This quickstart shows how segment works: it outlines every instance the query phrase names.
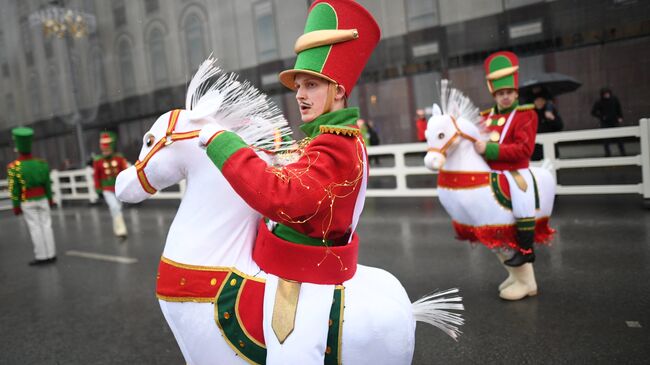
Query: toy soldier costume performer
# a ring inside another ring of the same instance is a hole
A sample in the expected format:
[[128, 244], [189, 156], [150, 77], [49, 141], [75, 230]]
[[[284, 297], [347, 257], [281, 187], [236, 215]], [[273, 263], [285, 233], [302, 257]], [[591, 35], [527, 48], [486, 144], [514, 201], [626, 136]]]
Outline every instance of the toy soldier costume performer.
[[[370, 13], [352, 0], [322, 0], [314, 3], [310, 8], [304, 34], [296, 41], [295, 48], [298, 55], [294, 68], [280, 73], [281, 83], [296, 92], [300, 104], [302, 90], [298, 90], [298, 76], [317, 79], [327, 83], [327, 96], [322, 112], [313, 119], [304, 123], [300, 128], [307, 136], [299, 148], [300, 157], [296, 162], [282, 167], [270, 167], [233, 132], [204, 128], [199, 136], [200, 142], [207, 146], [208, 155], [237, 193], [252, 207], [267, 217], [260, 225], [253, 256], [257, 264], [268, 274], [266, 289], [273, 304], [272, 314], [265, 303], [264, 324], [266, 333], [276, 333], [266, 339], [268, 363], [317, 363], [318, 359], [306, 354], [321, 346], [320, 338], [327, 337], [327, 321], [336, 287], [354, 276], [357, 264], [358, 238], [354, 231], [364, 204], [368, 169], [364, 142], [356, 124], [359, 114], [358, 108], [331, 109], [337, 94], [343, 89], [348, 97], [380, 37], [380, 29]], [[325, 356], [335, 355], [328, 346]]]
[[115, 152], [117, 137], [116, 133], [111, 131], [105, 131], [100, 134], [100, 147], [102, 155], [95, 157], [93, 164], [95, 188], [98, 195], [102, 195], [108, 205], [113, 221], [113, 231], [116, 236], [123, 238], [127, 237], [127, 231], [122, 212], [122, 203], [115, 197], [115, 182], [118, 174], [128, 167], [128, 161], [120, 154]]
[[[529, 162], [533, 152], [537, 128], [537, 116], [533, 105], [519, 106], [516, 98], [510, 107], [503, 109], [497, 104], [492, 108], [482, 112], [486, 128], [490, 133], [490, 140], [485, 147], [485, 157], [491, 169], [503, 172], [507, 178], [510, 189], [512, 201], [512, 212], [516, 219], [517, 237], [519, 248], [511, 258], [505, 260], [504, 265], [515, 267], [534, 262], [535, 257], [533, 247], [535, 231], [535, 184], [534, 179], [529, 169]], [[518, 71], [519, 65], [517, 56], [511, 52], [497, 52], [487, 58], [484, 65], [486, 74], [488, 89], [492, 95], [503, 89], [518, 90]]]
[[30, 261], [28, 265], [36, 265], [54, 262], [56, 258], [56, 253], [54, 237], [51, 225], [50, 207], [53, 206], [49, 165], [45, 161], [31, 156], [32, 141], [34, 132], [31, 128], [24, 127], [12, 128], [12, 135], [19, 157], [8, 165], [8, 187], [13, 206], [14, 215], [23, 215], [27, 224], [34, 247], [34, 260]]

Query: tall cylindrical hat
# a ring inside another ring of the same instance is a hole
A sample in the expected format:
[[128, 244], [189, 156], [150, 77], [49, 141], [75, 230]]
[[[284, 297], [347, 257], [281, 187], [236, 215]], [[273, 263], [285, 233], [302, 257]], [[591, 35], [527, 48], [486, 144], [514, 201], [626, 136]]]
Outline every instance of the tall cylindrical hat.
[[294, 83], [295, 74], [304, 73], [315, 75], [343, 86], [346, 92], [346, 97], [350, 95], [370, 56], [380, 39], [380, 30], [375, 20], [369, 12], [355, 1], [349, 0], [320, 0], [313, 3], [310, 8], [303, 35], [299, 37], [295, 44], [295, 50], [297, 57], [294, 68], [280, 73], [279, 77], [282, 84], [290, 89], [295, 90]]
[[497, 91], [503, 89], [518, 89], [519, 74], [518, 76], [519, 62], [517, 57], [514, 53], [506, 51], [502, 51], [491, 54], [485, 61], [484, 65], [489, 92], [493, 94]]
[[32, 128], [26, 127], [17, 127], [12, 129], [12, 137], [18, 152], [27, 154], [31, 152], [32, 147], [32, 143], [34, 132]]

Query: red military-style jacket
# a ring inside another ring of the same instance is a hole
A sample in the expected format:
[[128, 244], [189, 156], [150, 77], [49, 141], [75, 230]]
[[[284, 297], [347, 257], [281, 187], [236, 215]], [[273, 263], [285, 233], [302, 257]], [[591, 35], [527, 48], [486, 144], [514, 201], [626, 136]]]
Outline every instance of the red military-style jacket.
[[[359, 116], [357, 108], [349, 108], [322, 115], [310, 123], [303, 124], [301, 128], [310, 139], [296, 162], [282, 167], [269, 166], [233, 132], [221, 132], [209, 142], [207, 153], [233, 188], [251, 207], [278, 224], [268, 230], [266, 222], [261, 224], [256, 243], [254, 258], [260, 267], [266, 271], [284, 278], [305, 282], [326, 283], [339, 283], [350, 278], [356, 270], [357, 248], [356, 235], [351, 236], [357, 198], [364, 187], [365, 151], [365, 146], [355, 123]], [[348, 253], [336, 250], [348, 250], [347, 246], [352, 246]]]
[[122, 171], [128, 168], [128, 162], [120, 153], [115, 153], [108, 156], [99, 156], [95, 157], [93, 164], [95, 188], [98, 194], [104, 191], [115, 191], [115, 183], [117, 175]]
[[485, 157], [491, 169], [502, 171], [509, 171], [528, 168], [530, 159], [532, 155], [534, 148], [537, 129], [538, 119], [533, 105], [516, 105], [508, 111], [499, 111], [496, 106], [481, 113], [486, 130], [490, 133], [490, 139], [486, 146]]

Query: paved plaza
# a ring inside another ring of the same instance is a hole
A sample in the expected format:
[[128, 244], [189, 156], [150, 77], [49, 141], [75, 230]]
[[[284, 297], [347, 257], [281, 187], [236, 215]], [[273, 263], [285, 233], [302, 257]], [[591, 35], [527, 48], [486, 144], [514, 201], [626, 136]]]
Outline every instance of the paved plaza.
[[[558, 232], [552, 247], [539, 249], [535, 266], [540, 296], [516, 302], [504, 302], [498, 298], [497, 286], [506, 276], [491, 251], [455, 241], [449, 218], [435, 198], [386, 199], [368, 198], [359, 228], [361, 240], [360, 263], [386, 269], [399, 278], [413, 301], [437, 288], [460, 287], [464, 299], [466, 324], [459, 342], [455, 342], [440, 331], [425, 324], [418, 324], [414, 364], [647, 364], [650, 353], [650, 210], [643, 210], [641, 198], [635, 195], [558, 197], [552, 224]], [[58, 252], [57, 264], [39, 267], [26, 266], [33, 252], [25, 223], [7, 211], [0, 214], [0, 364], [184, 364], [181, 353], [161, 313], [154, 294], [156, 270], [168, 228], [174, 216], [177, 202], [148, 202], [125, 209], [125, 215], [130, 234], [125, 243], [113, 237], [108, 209], [103, 206], [75, 205], [53, 210], [53, 223]], [[123, 262], [99, 260], [79, 253], [100, 254], [123, 257]]]

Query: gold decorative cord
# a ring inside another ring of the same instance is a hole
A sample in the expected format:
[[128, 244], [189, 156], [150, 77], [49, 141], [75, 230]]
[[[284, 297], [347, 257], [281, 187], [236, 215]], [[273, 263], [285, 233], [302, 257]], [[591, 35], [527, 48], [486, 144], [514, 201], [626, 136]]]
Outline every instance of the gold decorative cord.
[[[305, 150], [312, 139], [302, 140], [298, 145], [295, 152], [308, 159], [307, 167], [298, 169], [289, 166], [281, 167], [272, 167], [266, 168], [268, 172], [272, 173], [282, 181], [287, 183], [296, 178], [304, 188], [309, 190], [311, 186], [303, 181], [303, 178], [308, 178], [315, 182], [317, 187], [323, 190], [323, 196], [318, 201], [316, 209], [313, 214], [306, 218], [299, 219], [290, 216], [281, 209], [277, 211], [278, 216], [283, 217], [284, 221], [291, 224], [304, 224], [316, 216], [321, 210], [323, 202], [329, 203], [329, 213], [323, 221], [322, 230], [322, 243], [327, 249], [323, 258], [318, 265], [322, 264], [329, 253], [336, 256], [341, 265], [341, 271], [347, 270], [342, 261], [339, 255], [333, 252], [327, 242], [330, 231], [333, 218], [333, 212], [336, 199], [348, 197], [356, 190], [359, 183], [363, 178], [363, 154], [360, 152], [363, 146], [360, 135], [356, 134], [357, 150], [357, 163], [356, 167], [358, 174], [354, 179], [341, 182], [334, 182], [324, 185], [313, 176], [309, 174], [311, 167], [318, 160], [320, 153], [312, 153]], [[348, 192], [335, 192], [341, 188], [349, 188], [344, 190]]]

